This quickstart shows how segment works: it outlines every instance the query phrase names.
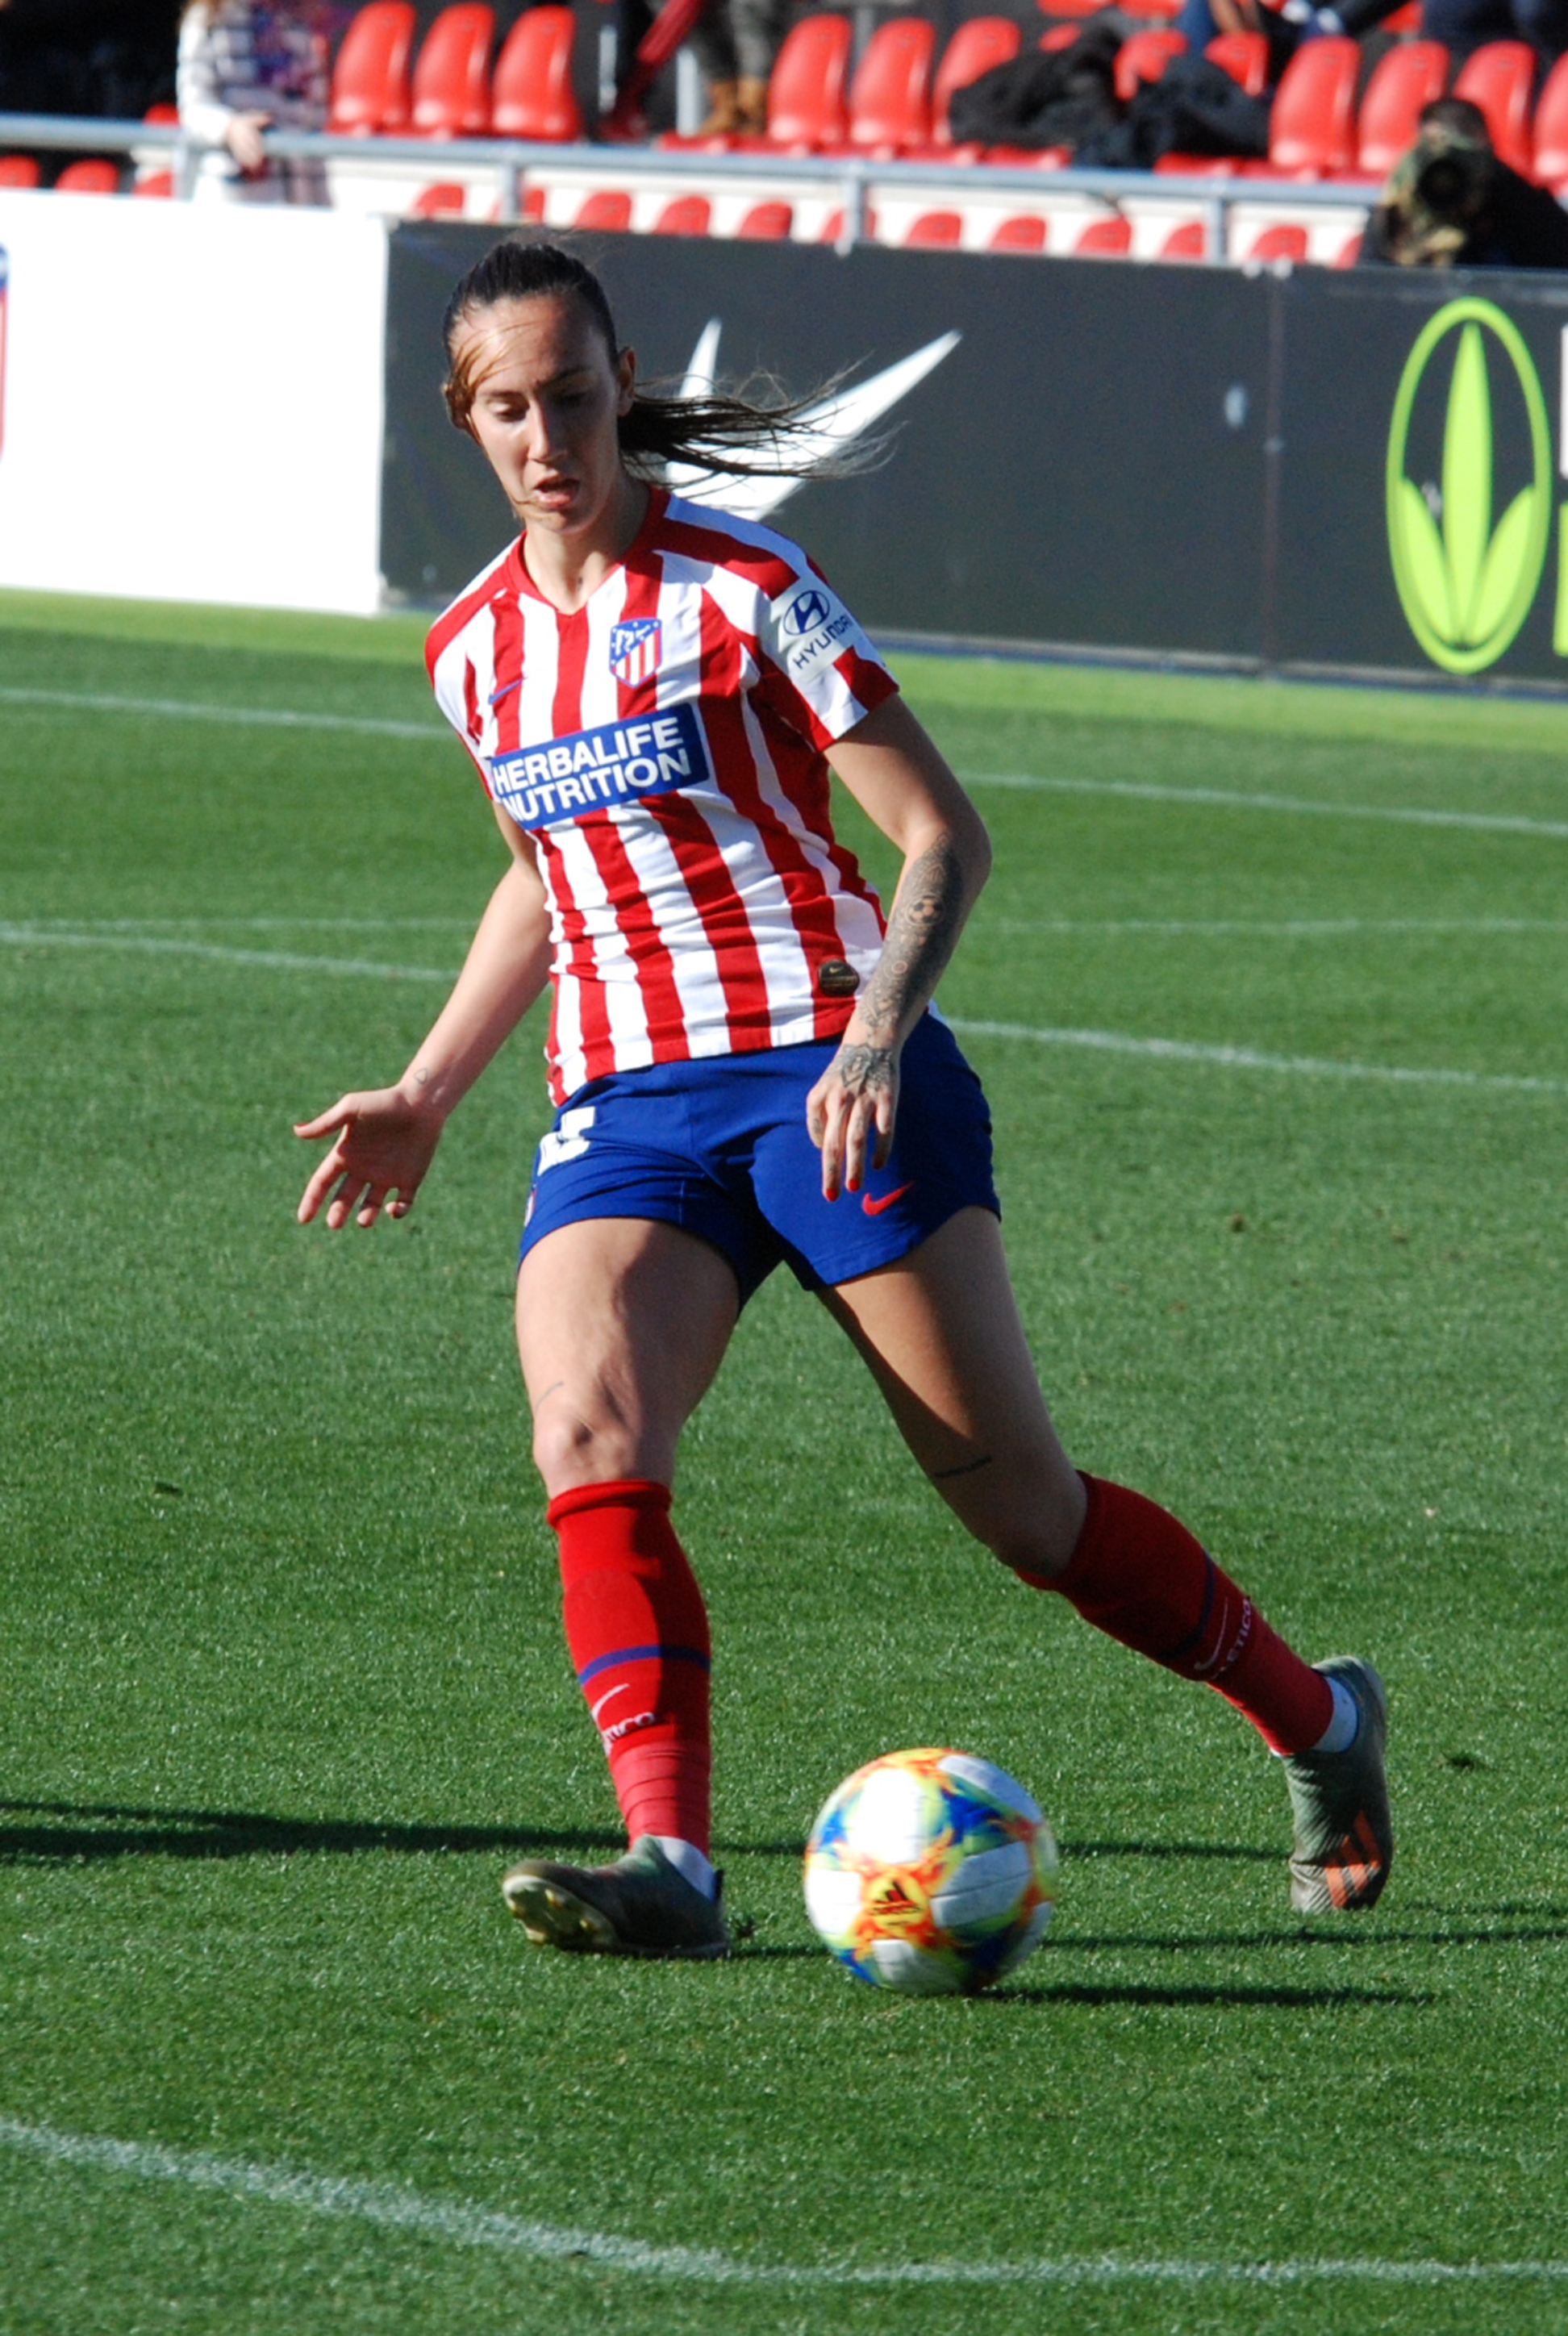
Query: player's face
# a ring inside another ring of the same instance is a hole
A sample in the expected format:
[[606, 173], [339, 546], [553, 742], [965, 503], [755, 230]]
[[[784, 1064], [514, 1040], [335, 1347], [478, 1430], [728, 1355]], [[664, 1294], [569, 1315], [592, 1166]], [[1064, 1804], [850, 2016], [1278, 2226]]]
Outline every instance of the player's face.
[[636, 362], [629, 348], [612, 359], [599, 325], [582, 300], [570, 294], [550, 294], [499, 305], [467, 320], [452, 355], [475, 386], [469, 423], [524, 527], [564, 538], [588, 536], [616, 513], [628, 483], [620, 462], [616, 422], [630, 407]]

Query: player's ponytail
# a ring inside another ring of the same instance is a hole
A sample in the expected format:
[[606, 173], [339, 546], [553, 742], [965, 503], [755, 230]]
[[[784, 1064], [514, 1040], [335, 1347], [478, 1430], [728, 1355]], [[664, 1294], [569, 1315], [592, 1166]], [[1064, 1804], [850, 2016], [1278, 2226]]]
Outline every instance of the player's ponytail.
[[[630, 410], [618, 423], [621, 457], [633, 475], [657, 481], [667, 468], [686, 466], [739, 475], [843, 475], [866, 469], [885, 451], [883, 440], [862, 437], [849, 453], [832, 448], [809, 412], [838, 385], [832, 381], [800, 398], [747, 396], [752, 382], [737, 392], [683, 395], [636, 387]], [[579, 257], [550, 242], [509, 239], [494, 245], [456, 286], [447, 307], [443, 328], [449, 369], [443, 391], [453, 425], [467, 433], [478, 383], [459, 346], [464, 323], [505, 302], [570, 292], [584, 301], [614, 358], [621, 346], [607, 297], [599, 279]], [[758, 390], [776, 391], [776, 384], [755, 382]]]

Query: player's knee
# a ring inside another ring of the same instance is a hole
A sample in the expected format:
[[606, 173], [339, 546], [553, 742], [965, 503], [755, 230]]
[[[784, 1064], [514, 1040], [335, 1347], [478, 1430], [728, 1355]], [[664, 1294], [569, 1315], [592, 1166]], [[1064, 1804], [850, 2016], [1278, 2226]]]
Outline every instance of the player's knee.
[[1052, 1578], [1066, 1570], [1076, 1545], [1086, 1511], [1082, 1486], [1075, 1473], [1069, 1481], [1037, 1480], [989, 1488], [989, 1496], [954, 1505], [969, 1531], [1003, 1565], [1030, 1579]]
[[591, 1401], [568, 1401], [566, 1390], [559, 1390], [535, 1414], [532, 1441], [533, 1460], [550, 1497], [583, 1484], [654, 1475], [667, 1482], [668, 1462], [662, 1451], [654, 1449], [646, 1432], [610, 1408]]

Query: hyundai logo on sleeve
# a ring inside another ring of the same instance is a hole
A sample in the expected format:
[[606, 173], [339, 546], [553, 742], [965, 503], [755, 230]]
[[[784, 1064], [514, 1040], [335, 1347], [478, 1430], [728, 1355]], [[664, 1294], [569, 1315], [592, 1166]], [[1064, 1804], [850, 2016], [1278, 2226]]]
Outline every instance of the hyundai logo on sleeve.
[[825, 594], [818, 590], [809, 589], [801, 593], [789, 607], [784, 618], [784, 628], [799, 638], [826, 624], [830, 614], [830, 604]]

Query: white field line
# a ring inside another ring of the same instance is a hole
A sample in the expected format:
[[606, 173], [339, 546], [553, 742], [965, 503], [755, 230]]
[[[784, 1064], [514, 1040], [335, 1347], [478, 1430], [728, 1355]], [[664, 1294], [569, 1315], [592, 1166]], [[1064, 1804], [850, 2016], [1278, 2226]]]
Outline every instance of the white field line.
[[1568, 933], [1568, 919], [1489, 917], [1436, 919], [1378, 919], [1198, 920], [1178, 919], [1024, 919], [988, 915], [982, 910], [979, 920], [982, 930], [1067, 936], [1113, 934], [1167, 936], [1264, 938], [1340, 938], [1348, 935], [1495, 934]]
[[1140, 2258], [1114, 2254], [1051, 2257], [1014, 2262], [895, 2262], [874, 2264], [754, 2263], [713, 2250], [653, 2245], [618, 2236], [533, 2222], [464, 2202], [441, 2200], [399, 2185], [350, 2180], [154, 2145], [75, 2135], [0, 2117], [0, 2147], [41, 2160], [148, 2181], [183, 2185], [249, 2202], [285, 2206], [307, 2214], [359, 2221], [440, 2239], [456, 2245], [704, 2285], [812, 2289], [937, 2286], [1098, 2287], [1125, 2285], [1292, 2287], [1329, 2283], [1402, 2287], [1568, 2282], [1568, 2261], [1455, 2262], [1427, 2258], [1314, 2258], [1261, 2261]]
[[438, 739], [451, 735], [445, 725], [332, 713], [276, 708], [249, 708], [207, 703], [60, 691], [18, 686], [0, 686], [0, 704], [66, 711], [83, 710], [202, 721], [242, 726], [338, 730], [411, 739]]
[[[1139, 783], [1044, 776], [1032, 774], [967, 773], [963, 784], [1041, 792], [1060, 792], [1259, 811], [1518, 833], [1568, 840], [1568, 822], [1541, 821], [1517, 816], [1425, 808], [1352, 804], [1317, 799]], [[85, 710], [202, 721], [237, 725], [338, 730], [414, 739], [436, 739], [447, 735], [445, 725], [297, 709], [239, 707], [221, 704], [0, 686], [0, 703], [59, 711]]]
[[948, 1017], [951, 1027], [960, 1035], [987, 1037], [1267, 1073], [1398, 1084], [1560, 1095], [1568, 1094], [1568, 1078], [1524, 1075], [1490, 1074], [1458, 1068], [1386, 1066], [1329, 1058], [1277, 1055], [1237, 1046], [1150, 1037], [1095, 1030], [1029, 1027], [996, 1021]]
[[1031, 774], [969, 772], [960, 774], [965, 787], [998, 787], [1025, 791], [1111, 796], [1135, 800], [1321, 817], [1512, 833], [1568, 841], [1568, 822], [1543, 821], [1522, 816], [1430, 808], [1359, 804], [1320, 799], [1147, 783], [1105, 781]]
[[[1236, 1046], [1083, 1029], [1024, 1026], [999, 1021], [949, 1017], [953, 1030], [963, 1035], [1280, 1075], [1320, 1076], [1407, 1085], [1426, 1085], [1548, 1095], [1568, 1094], [1568, 1078], [1545, 1076], [1491, 1074], [1460, 1068], [1388, 1066], [1328, 1058], [1279, 1055]], [[234, 948], [190, 939], [141, 934], [59, 929], [0, 922], [0, 946], [70, 948], [170, 956], [278, 970], [365, 976], [390, 980], [453, 982], [456, 969], [408, 966], [360, 959]]]

